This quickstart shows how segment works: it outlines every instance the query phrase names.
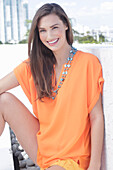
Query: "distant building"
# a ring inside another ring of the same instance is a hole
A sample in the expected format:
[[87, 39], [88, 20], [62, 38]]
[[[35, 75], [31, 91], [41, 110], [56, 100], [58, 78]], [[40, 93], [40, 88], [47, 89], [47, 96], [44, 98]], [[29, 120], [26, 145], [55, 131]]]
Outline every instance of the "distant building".
[[113, 28], [109, 28], [108, 26], [101, 26], [101, 27], [97, 29], [93, 29], [91, 32], [92, 36], [96, 38], [97, 40], [98, 42], [99, 40], [99, 35], [103, 35], [105, 38], [105, 42], [113, 42]]
[[28, 19], [28, 1], [26, 0], [0, 0], [0, 41], [4, 42], [8, 42], [12, 41], [13, 42], [17, 42], [23, 39], [26, 33], [28, 28], [25, 21]]
[[102, 33], [105, 37], [106, 41], [111, 42], [113, 42], [113, 28], [109, 28], [108, 26], [101, 26], [100, 29]]
[[75, 23], [77, 24], [73, 26], [73, 29], [79, 33], [79, 36], [84, 36], [89, 35], [94, 36], [92, 37], [98, 41], [99, 41], [99, 36], [102, 35], [105, 37], [105, 42], [113, 42], [113, 28], [109, 28], [108, 26], [102, 26], [99, 28], [94, 29], [90, 29], [88, 26], [79, 24], [80, 23]]
[[76, 25], [74, 25], [73, 29], [76, 30], [76, 31], [84, 36], [88, 35], [87, 34], [87, 32], [91, 32], [91, 30], [88, 26], [79, 24], [80, 23], [76, 23]]

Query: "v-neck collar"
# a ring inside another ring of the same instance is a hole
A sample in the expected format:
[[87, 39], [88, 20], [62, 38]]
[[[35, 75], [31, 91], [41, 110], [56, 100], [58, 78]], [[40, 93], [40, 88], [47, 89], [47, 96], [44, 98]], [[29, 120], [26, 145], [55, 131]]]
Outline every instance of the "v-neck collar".
[[[55, 87], [55, 90], [58, 86], [61, 78], [62, 78], [62, 74], [64, 70], [66, 64], [65, 62], [62, 66], [60, 74], [57, 82], [55, 82], [56, 80], [56, 74], [55, 65], [53, 66], [54, 68], [53, 83], [52, 81], [53, 87]], [[72, 62], [73, 63], [76, 57], [76, 55], [78, 51], [74, 54], [73, 60], [71, 61], [71, 67], [73, 65]], [[70, 69], [69, 68], [69, 70], [70, 70]]]

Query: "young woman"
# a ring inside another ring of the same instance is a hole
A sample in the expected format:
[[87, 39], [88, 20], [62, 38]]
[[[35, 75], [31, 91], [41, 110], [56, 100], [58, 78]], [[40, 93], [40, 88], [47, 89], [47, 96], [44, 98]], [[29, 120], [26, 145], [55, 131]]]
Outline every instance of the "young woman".
[[[2, 134], [4, 128], [5, 122], [8, 122], [9, 126], [13, 129], [20, 143], [32, 160], [41, 167], [41, 170], [64, 170], [100, 170], [101, 164], [101, 156], [103, 140], [104, 126], [102, 106], [101, 98], [103, 82], [101, 65], [97, 57], [91, 54], [78, 51], [73, 46], [72, 48], [73, 40], [72, 30], [67, 16], [61, 7], [56, 4], [52, 3], [43, 5], [36, 13], [33, 20], [29, 37], [28, 48], [29, 58], [18, 66], [10, 73], [5, 77], [0, 80], [0, 134]], [[20, 85], [27, 96], [32, 105], [35, 118], [27, 109], [16, 97], [6, 91], [17, 86]]]

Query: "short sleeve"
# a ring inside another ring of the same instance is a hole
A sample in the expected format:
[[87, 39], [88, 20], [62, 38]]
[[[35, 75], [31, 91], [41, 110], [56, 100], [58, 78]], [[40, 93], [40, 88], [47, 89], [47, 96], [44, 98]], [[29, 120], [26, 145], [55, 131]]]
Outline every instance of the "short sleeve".
[[103, 94], [103, 85], [104, 81], [102, 71], [102, 66], [99, 60], [96, 56], [92, 55], [91, 56], [88, 63], [87, 74], [87, 95], [88, 109], [88, 113], [90, 113], [93, 108], [98, 100], [99, 98], [100, 93]]
[[29, 83], [30, 73], [30, 69], [29, 62], [30, 61], [26, 60], [24, 61], [20, 64], [13, 70], [16, 77], [19, 83], [28, 99], [29, 99], [29, 100], [31, 104], [31, 100], [30, 87]]

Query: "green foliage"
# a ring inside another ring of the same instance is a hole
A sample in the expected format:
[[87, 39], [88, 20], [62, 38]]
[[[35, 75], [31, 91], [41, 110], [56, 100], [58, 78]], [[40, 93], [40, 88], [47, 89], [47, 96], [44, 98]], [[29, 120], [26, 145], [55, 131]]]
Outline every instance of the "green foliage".
[[28, 40], [26, 39], [24, 39], [20, 41], [19, 44], [24, 44], [28, 43]]
[[9, 41], [6, 41], [5, 44], [10, 44]]
[[74, 40], [79, 42], [80, 43], [98, 43], [97, 40], [94, 39], [93, 36], [87, 35], [88, 36], [79, 37], [81, 36], [76, 36], [75, 35]]
[[26, 26], [28, 23], [28, 25], [32, 23], [32, 20], [26, 20]]
[[87, 33], [88, 36], [90, 33], [90, 31], [85, 32]]
[[25, 35], [26, 39], [28, 40], [30, 30], [27, 30], [27, 31]]
[[84, 33], [81, 33], [82, 36], [84, 36]]
[[99, 42], [105, 42], [105, 38], [102, 34], [102, 32], [99, 36]]
[[1, 44], [3, 44], [1, 40], [0, 43]]
[[99, 41], [97, 41], [96, 36], [92, 36], [89, 31], [85, 32], [88, 34], [85, 36], [84, 37], [84, 33], [80, 33], [74, 30], [73, 29], [74, 37], [74, 41], [77, 41], [79, 43], [93, 43], [97, 44], [100, 43], [105, 42], [105, 38], [102, 34], [102, 32], [99, 36]]
[[73, 29], [72, 30], [73, 34], [75, 35], [79, 35], [79, 32]]
[[27, 28], [28, 28], [26, 33], [25, 35], [27, 42], [28, 40], [30, 30], [29, 27], [31, 25], [32, 21], [33, 20], [26, 20], [25, 25], [26, 23]]

